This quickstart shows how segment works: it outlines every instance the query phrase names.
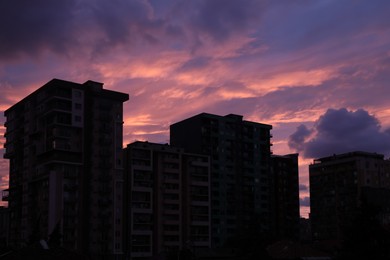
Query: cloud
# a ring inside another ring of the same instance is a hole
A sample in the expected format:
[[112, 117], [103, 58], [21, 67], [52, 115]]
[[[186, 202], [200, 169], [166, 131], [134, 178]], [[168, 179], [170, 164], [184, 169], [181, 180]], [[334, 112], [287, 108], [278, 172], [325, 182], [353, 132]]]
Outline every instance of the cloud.
[[308, 191], [308, 186], [304, 184], [299, 184], [299, 190], [302, 191]]
[[348, 1], [348, 4], [342, 1], [333, 0], [327, 1], [314, 1], [297, 0], [293, 1], [286, 1], [281, 4], [273, 4], [265, 18], [273, 24], [260, 34], [267, 39], [267, 44], [281, 52], [295, 50], [295, 51], [320, 46], [324, 48], [334, 47], [326, 50], [334, 52], [340, 49], [350, 48], [361, 41], [355, 41], [359, 39], [369, 40], [381, 34], [381, 32], [388, 30], [389, 20], [383, 18], [390, 9], [390, 2], [385, 0], [379, 0], [371, 3], [364, 0]]
[[309, 129], [304, 125], [300, 125], [299, 127], [298, 125], [296, 132], [291, 135], [289, 140], [289, 144], [290, 148], [292, 148], [298, 151], [302, 151], [305, 147], [304, 148], [305, 141], [307, 138], [312, 132], [313, 131]]
[[210, 64], [210, 58], [208, 57], [196, 57], [194, 58], [193, 58], [184, 63], [178, 71], [178, 72], [182, 71], [187, 72], [197, 71], [195, 70], [203, 69]]
[[143, 46], [156, 46], [166, 36], [172, 36], [174, 26], [167, 24], [163, 19], [154, 16], [154, 9], [147, 1], [139, 0], [116, 0], [108, 2], [100, 0], [92, 1], [82, 1], [72, 0], [55, 3], [47, 0], [23, 1], [0, 1], [0, 11], [0, 58], [12, 60], [23, 57], [33, 57], [38, 59], [46, 52], [51, 52], [64, 57], [78, 58], [82, 56], [86, 58], [92, 58], [116, 51], [118, 46], [133, 47], [137, 44]]
[[310, 197], [302, 197], [304, 198], [300, 198], [300, 206], [303, 207], [310, 207]]
[[264, 0], [245, 0], [238, 2], [234, 0], [216, 0], [210, 1], [204, 0], [191, 2], [183, 1], [164, 1], [164, 6], [155, 1], [137, 0], [115, 0], [108, 2], [103, 0], [85, 1], [70, 0], [57, 3], [46, 0], [28, 1], [0, 1], [0, 56], [3, 60], [19, 58], [29, 56], [38, 58], [46, 51], [53, 52], [58, 55], [72, 57], [76, 54], [91, 58], [114, 52], [119, 48], [123, 48], [130, 52], [143, 50], [156, 51], [160, 48], [177, 50], [184, 49], [189, 51], [193, 50], [195, 45], [198, 50], [213, 43], [233, 42], [238, 35], [247, 36], [259, 20], [264, 10]]
[[54, 2], [49, 0], [40, 0], [34, 1], [23, 0], [19, 1], [0, 1], [0, 56], [3, 60], [8, 59], [21, 54], [31, 54], [35, 55], [46, 48], [55, 50], [59, 53], [67, 48], [71, 33], [71, 22], [73, 19], [73, 11], [76, 4], [76, 0]]
[[317, 158], [330, 155], [354, 151], [362, 151], [382, 153], [386, 155], [390, 155], [390, 130], [381, 131], [381, 124], [375, 116], [371, 115], [364, 109], [359, 109], [355, 111], [349, 111], [345, 108], [339, 109], [328, 109], [315, 123], [313, 128], [309, 129], [304, 125], [300, 125], [294, 133], [289, 137], [289, 147], [301, 153], [307, 158]]
[[247, 31], [252, 26], [254, 22], [258, 22], [261, 15], [264, 11], [265, 7], [267, 1], [261, 0], [245, 0], [241, 1], [231, 0], [215, 0], [211, 1], [205, 0], [196, 1], [198, 6], [195, 8], [196, 12], [194, 12], [191, 21], [193, 25], [198, 31], [210, 36], [214, 40], [218, 42], [225, 41], [238, 32]]
[[133, 0], [129, 1], [125, 0], [115, 0], [110, 2], [104, 1], [95, 1], [93, 5], [85, 5], [84, 8], [85, 13], [90, 14], [90, 17], [92, 25], [97, 26], [97, 29], [105, 34], [104, 40], [107, 47], [111, 48], [117, 44], [131, 44], [138, 41], [149, 44], [154, 45], [158, 44], [161, 37], [157, 37], [160, 32], [164, 31], [165, 21], [155, 16], [153, 7], [147, 1], [137, 0]]

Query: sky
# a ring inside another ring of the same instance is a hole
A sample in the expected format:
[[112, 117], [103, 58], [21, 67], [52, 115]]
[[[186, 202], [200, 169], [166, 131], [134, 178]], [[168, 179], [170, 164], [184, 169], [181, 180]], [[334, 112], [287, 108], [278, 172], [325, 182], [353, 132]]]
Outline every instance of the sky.
[[[243, 115], [245, 120], [273, 125], [273, 154], [285, 154], [299, 152], [301, 215], [307, 217], [309, 201], [308, 165], [316, 158], [356, 150], [383, 153], [387, 159], [390, 155], [390, 0], [193, 0], [60, 0], [12, 1], [0, 0], [0, 145], [4, 144], [5, 120], [2, 112], [53, 78], [81, 83], [91, 80], [104, 83], [104, 88], [127, 93], [131, 99], [124, 105], [124, 144], [139, 140], [169, 143], [169, 125], [202, 112], [224, 115], [232, 113]], [[0, 159], [0, 190], [8, 186], [8, 160]], [[5, 150], [0, 148], [0, 157]]]

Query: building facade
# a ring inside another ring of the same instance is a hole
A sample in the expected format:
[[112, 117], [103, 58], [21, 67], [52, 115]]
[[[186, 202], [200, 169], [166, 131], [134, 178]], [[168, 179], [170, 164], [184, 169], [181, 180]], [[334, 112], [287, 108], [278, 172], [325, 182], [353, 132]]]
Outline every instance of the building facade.
[[52, 241], [55, 233], [61, 236], [61, 245], [66, 248], [86, 253], [90, 255], [113, 256], [122, 254], [122, 220], [123, 204], [122, 200], [123, 170], [122, 153], [123, 103], [130, 97], [126, 94], [103, 89], [103, 84], [91, 81], [81, 84], [57, 79], [53, 79], [31, 94], [5, 111], [6, 121], [6, 138], [4, 158], [9, 159], [10, 165], [8, 202], [10, 215], [9, 243], [13, 246], [22, 246], [41, 239]]
[[268, 232], [272, 230], [274, 225], [273, 207], [273, 181], [270, 173], [271, 161], [271, 136], [270, 131], [273, 126], [244, 120], [242, 116], [231, 114], [224, 116], [203, 113], [170, 125], [170, 139], [171, 145], [184, 148], [186, 151], [210, 156], [211, 162], [211, 225], [212, 247], [223, 247], [229, 239], [239, 236], [256, 228], [261, 232]]
[[0, 249], [3, 253], [4, 252], [3, 250], [8, 247], [8, 243], [9, 219], [9, 210], [7, 207], [1, 206], [0, 207]]
[[290, 154], [286, 155], [271, 155], [272, 167], [272, 175], [274, 179], [274, 201], [275, 223], [275, 230], [276, 236], [280, 239], [299, 239], [300, 229], [299, 195], [299, 179], [298, 154]]
[[314, 163], [309, 166], [310, 190], [310, 197], [311, 211], [310, 215], [312, 234], [313, 239], [323, 240], [328, 239], [342, 239], [343, 228], [350, 223], [352, 223], [359, 212], [363, 197], [376, 193], [371, 190], [390, 189], [390, 160], [384, 160], [384, 156], [380, 154], [363, 152], [358, 151], [354, 152], [325, 157], [314, 160]]
[[127, 256], [132, 259], [147, 259], [160, 256], [179, 258], [184, 252], [195, 254], [197, 250], [210, 247], [210, 170], [209, 157], [201, 155], [186, 153], [182, 149], [163, 144], [143, 142], [134, 142], [125, 148], [125, 166], [126, 199], [125, 203], [126, 213], [126, 240]]

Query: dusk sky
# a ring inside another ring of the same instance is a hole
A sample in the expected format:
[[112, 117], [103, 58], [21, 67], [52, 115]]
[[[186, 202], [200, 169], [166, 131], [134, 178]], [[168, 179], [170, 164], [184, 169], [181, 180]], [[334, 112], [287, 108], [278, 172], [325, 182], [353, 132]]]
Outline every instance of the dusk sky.
[[[3, 111], [53, 78], [83, 83], [88, 80], [103, 82], [105, 88], [128, 93], [131, 99], [124, 105], [124, 144], [139, 140], [169, 143], [169, 125], [202, 112], [224, 115], [231, 113], [243, 115], [244, 119], [273, 125], [273, 150], [274, 154], [300, 153], [301, 215], [308, 216], [308, 165], [314, 158], [356, 150], [381, 153], [390, 157], [390, 0], [197, 0], [65, 0], [61, 1], [41, 0], [32, 1], [24, 0], [2, 1], [0, 3], [0, 142], [2, 147], [5, 132]], [[8, 160], [0, 159], [1, 190], [8, 186]], [[1, 157], [5, 151], [1, 148]]]

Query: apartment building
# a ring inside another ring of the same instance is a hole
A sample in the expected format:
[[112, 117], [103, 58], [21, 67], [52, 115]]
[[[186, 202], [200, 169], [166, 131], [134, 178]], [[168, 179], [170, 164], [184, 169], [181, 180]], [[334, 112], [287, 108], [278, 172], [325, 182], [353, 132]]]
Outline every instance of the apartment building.
[[202, 113], [170, 125], [170, 141], [172, 146], [184, 148], [186, 151], [210, 156], [211, 162], [211, 231], [212, 247], [223, 247], [229, 239], [250, 231], [256, 229], [260, 232], [270, 232], [274, 229], [273, 202], [273, 179], [270, 172], [271, 162], [271, 125], [264, 124], [243, 120], [243, 116], [232, 114], [222, 116], [206, 113]]
[[178, 257], [185, 251], [195, 255], [197, 250], [210, 247], [210, 201], [209, 180], [210, 170], [209, 157], [186, 152], [182, 149], [164, 144], [160, 144], [145, 142], [135, 142], [128, 145], [125, 149], [125, 167], [126, 199], [125, 203], [126, 213], [126, 240], [127, 256], [132, 259], [148, 259], [152, 257], [174, 256]]
[[123, 251], [122, 236], [122, 223], [123, 203], [122, 199], [123, 171], [122, 151], [123, 103], [130, 98], [127, 94], [104, 89], [102, 83], [90, 81], [81, 84], [57, 79], [53, 79], [5, 111], [6, 123], [6, 138], [4, 158], [9, 159], [10, 165], [8, 198], [10, 215], [9, 244], [13, 246], [21, 246], [43, 239], [50, 241], [54, 233], [61, 234], [61, 246], [93, 256], [103, 256], [107, 259], [122, 255]]
[[8, 247], [8, 239], [9, 221], [9, 210], [7, 207], [1, 206], [0, 207], [0, 250], [4, 250], [4, 248]]
[[289, 154], [285, 155], [271, 155], [272, 169], [272, 175], [274, 179], [274, 201], [275, 223], [275, 235], [280, 239], [299, 239], [300, 230], [299, 193], [299, 179], [298, 154]]
[[383, 194], [389, 194], [388, 190], [390, 187], [390, 160], [384, 160], [384, 155], [373, 153], [357, 151], [349, 153], [334, 155], [317, 159], [309, 166], [310, 188], [311, 214], [310, 212], [311, 225], [313, 239], [341, 239], [344, 227], [353, 222], [359, 212], [362, 198], [378, 197], [379, 191]]

